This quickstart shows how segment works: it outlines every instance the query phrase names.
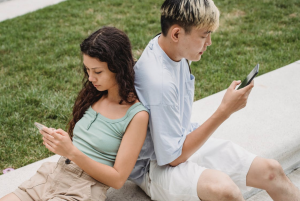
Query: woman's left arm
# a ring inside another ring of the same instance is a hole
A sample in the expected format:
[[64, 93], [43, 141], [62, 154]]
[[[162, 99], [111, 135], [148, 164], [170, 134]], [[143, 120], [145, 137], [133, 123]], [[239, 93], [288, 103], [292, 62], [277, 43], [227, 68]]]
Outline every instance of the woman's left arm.
[[54, 131], [50, 129], [44, 128], [51, 135], [46, 135], [42, 133], [44, 136], [43, 140], [46, 148], [55, 153], [64, 156], [68, 158], [75, 163], [88, 174], [92, 177], [100, 182], [117, 189], [121, 188], [124, 184], [129, 176], [137, 160], [139, 154], [141, 150], [143, 144], [146, 137], [149, 115], [146, 111], [141, 111], [135, 115], [129, 124], [123, 137], [118, 151], [114, 166], [112, 167], [95, 161], [87, 156], [78, 149], [73, 145], [71, 140], [66, 132], [60, 129]]

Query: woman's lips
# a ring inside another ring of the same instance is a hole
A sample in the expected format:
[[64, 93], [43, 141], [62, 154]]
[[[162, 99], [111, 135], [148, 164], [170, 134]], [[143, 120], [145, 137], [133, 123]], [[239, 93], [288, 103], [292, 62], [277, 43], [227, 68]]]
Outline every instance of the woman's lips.
[[201, 55], [204, 53], [202, 52], [198, 53]]

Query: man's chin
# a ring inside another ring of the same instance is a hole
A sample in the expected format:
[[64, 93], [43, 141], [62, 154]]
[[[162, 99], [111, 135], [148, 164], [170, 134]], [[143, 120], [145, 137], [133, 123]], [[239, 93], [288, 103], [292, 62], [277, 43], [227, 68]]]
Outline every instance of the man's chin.
[[195, 62], [200, 60], [202, 55], [199, 54], [198, 56], [194, 58], [188, 59], [190, 61]]

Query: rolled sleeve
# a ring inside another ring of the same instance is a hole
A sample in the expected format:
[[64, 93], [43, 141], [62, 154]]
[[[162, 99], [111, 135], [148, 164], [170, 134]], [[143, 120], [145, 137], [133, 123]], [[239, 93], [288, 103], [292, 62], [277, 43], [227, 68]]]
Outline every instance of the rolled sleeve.
[[158, 165], [162, 166], [163, 165], [168, 164], [176, 159], [181, 155], [182, 151], [183, 144], [186, 138], [186, 134], [182, 130], [180, 120], [180, 115], [179, 111], [178, 106], [168, 105], [161, 105], [157, 106], [150, 106], [150, 120], [149, 122], [150, 130], [154, 144], [154, 148], [156, 155]]
[[196, 122], [192, 122], [191, 125], [190, 131], [188, 132], [192, 132], [197, 129], [200, 125], [200, 124]]

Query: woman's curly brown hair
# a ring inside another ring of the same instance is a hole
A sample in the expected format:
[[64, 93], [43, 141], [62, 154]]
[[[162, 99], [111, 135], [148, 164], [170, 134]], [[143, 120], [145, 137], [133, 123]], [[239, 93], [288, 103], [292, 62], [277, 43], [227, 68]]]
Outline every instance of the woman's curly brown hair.
[[[137, 97], [137, 95], [134, 86], [134, 72], [133, 68], [134, 64], [134, 60], [131, 49], [131, 44], [126, 34], [117, 28], [111, 27], [102, 27], [83, 41], [80, 46], [82, 54], [84, 54], [94, 58], [98, 58], [102, 62], [107, 62], [108, 68], [111, 72], [116, 73], [116, 78], [119, 88], [119, 94], [122, 100], [120, 100], [120, 104], [124, 101], [128, 103], [133, 103]], [[75, 125], [83, 116], [88, 107], [100, 99], [108, 91], [98, 91], [88, 79], [89, 77], [85, 67], [83, 66], [84, 75], [83, 82], [83, 87], [79, 93], [77, 98], [73, 107], [72, 119], [68, 124], [68, 132], [71, 138], [73, 137], [73, 132]]]

